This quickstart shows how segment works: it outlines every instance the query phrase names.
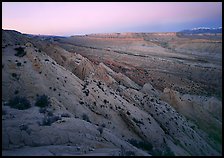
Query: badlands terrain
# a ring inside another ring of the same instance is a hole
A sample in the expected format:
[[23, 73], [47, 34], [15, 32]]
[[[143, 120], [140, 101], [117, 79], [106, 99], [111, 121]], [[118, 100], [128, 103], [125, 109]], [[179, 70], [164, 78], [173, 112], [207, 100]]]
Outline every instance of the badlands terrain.
[[[212, 34], [187, 36], [181, 33], [127, 33], [93, 34], [81, 36], [62, 37], [29, 35], [10, 30], [2, 30], [2, 155], [56, 155], [109, 156], [177, 156], [181, 155], [188, 156], [222, 156], [222, 34]], [[47, 95], [48, 100], [37, 105], [37, 99]], [[28, 101], [30, 106], [22, 108]], [[18, 97], [24, 97], [23, 101], [19, 101]]]

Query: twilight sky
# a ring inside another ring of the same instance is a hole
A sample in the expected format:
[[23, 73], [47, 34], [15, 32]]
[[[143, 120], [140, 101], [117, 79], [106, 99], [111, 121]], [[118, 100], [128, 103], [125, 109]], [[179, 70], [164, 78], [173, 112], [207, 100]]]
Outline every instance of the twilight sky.
[[216, 2], [164, 2], [2, 2], [2, 29], [12, 29], [24, 33], [34, 34], [57, 35], [67, 36], [84, 34], [97, 33], [124, 32], [167, 32], [180, 31], [184, 29], [190, 29], [196, 27], [222, 27], [222, 2]]

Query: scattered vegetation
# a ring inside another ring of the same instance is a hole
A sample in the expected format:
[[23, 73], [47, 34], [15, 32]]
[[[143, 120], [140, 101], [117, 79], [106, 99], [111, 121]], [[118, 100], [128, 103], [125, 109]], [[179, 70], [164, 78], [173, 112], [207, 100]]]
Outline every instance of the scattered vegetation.
[[23, 124], [19, 126], [19, 127], [21, 131], [24, 130], [26, 131], [28, 129], [28, 125]]
[[35, 106], [42, 107], [46, 107], [50, 105], [49, 97], [48, 96], [44, 94], [45, 95], [38, 96], [36, 101]]
[[17, 90], [15, 90], [14, 94], [18, 94], [20, 92]]
[[24, 48], [20, 47], [14, 49], [18, 52], [15, 54], [14, 55], [18, 57], [22, 57], [26, 55], [26, 51], [25, 53]]
[[12, 108], [13, 108], [21, 110], [27, 109], [31, 107], [31, 105], [29, 101], [29, 100], [24, 97], [17, 96], [15, 97], [14, 98], [9, 100], [8, 105], [9, 106]]
[[89, 90], [87, 89], [82, 92], [86, 94], [87, 97], [89, 94]]
[[19, 61], [17, 64], [18, 67], [22, 65]]
[[160, 42], [161, 46], [167, 48], [169, 46], [167, 42], [161, 42], [161, 44]]
[[137, 124], [141, 124], [144, 125], [144, 123], [143, 122], [138, 120], [135, 118], [131, 119]]
[[39, 111], [41, 113], [46, 113], [47, 111], [48, 110], [44, 107], [42, 108], [40, 108]]
[[121, 144], [121, 154], [118, 156], [135, 156], [135, 153], [132, 151], [125, 151], [125, 149]]
[[107, 126], [103, 123], [102, 125], [97, 128], [97, 129], [100, 133], [101, 135], [103, 133], [103, 129]]
[[2, 110], [2, 115], [6, 115], [7, 113], [7, 111], [3, 109]]
[[48, 107], [41, 107], [39, 110], [40, 113], [44, 113], [46, 115], [51, 117], [54, 116], [52, 111], [48, 109], [46, 108]]
[[124, 157], [125, 156], [135, 156], [135, 153], [132, 151], [125, 151]]
[[105, 104], [109, 103], [109, 100], [108, 102], [105, 98], [104, 101]]
[[79, 102], [82, 106], [84, 103], [83, 101], [79, 101]]
[[131, 112], [127, 111], [127, 115], [130, 115], [130, 113]]
[[102, 85], [100, 81], [97, 83], [98, 88], [102, 90], [104, 92], [103, 86], [102, 88], [101, 85]]
[[64, 113], [60, 115], [62, 116], [60, 117], [71, 117], [70, 114], [66, 113]]
[[15, 73], [12, 73], [12, 77], [13, 77], [17, 80], [19, 80], [20, 76]]
[[53, 112], [48, 110], [47, 111], [47, 115], [49, 116], [53, 116]]
[[140, 148], [144, 150], [148, 151], [152, 150], [153, 147], [152, 144], [146, 141], [138, 141], [134, 139], [130, 139], [129, 141], [128, 139], [128, 142], [138, 148]]
[[101, 135], [103, 132], [103, 127], [101, 126], [100, 125], [97, 129], [100, 133]]
[[174, 139], [174, 144], [177, 145], [181, 145], [181, 143], [178, 139]]
[[175, 156], [175, 155], [167, 145], [163, 151], [157, 149], [153, 150], [151, 154], [154, 156]]
[[61, 117], [57, 116], [49, 116], [51, 117], [47, 116], [45, 117], [44, 117], [42, 121], [39, 125], [42, 126], [51, 126], [51, 124], [59, 120], [61, 120]]
[[90, 122], [89, 118], [87, 114], [83, 114], [82, 116], [83, 120], [87, 121], [87, 122], [91, 123], [91, 120]]

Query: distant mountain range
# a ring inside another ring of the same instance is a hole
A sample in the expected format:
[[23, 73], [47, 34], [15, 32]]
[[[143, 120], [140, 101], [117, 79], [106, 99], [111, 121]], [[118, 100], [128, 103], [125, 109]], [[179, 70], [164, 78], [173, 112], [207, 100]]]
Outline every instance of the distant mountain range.
[[180, 33], [189, 34], [203, 34], [212, 33], [210, 34], [217, 33], [222, 33], [222, 27], [214, 28], [202, 27], [198, 27], [196, 28], [192, 28], [194, 29], [180, 31]]

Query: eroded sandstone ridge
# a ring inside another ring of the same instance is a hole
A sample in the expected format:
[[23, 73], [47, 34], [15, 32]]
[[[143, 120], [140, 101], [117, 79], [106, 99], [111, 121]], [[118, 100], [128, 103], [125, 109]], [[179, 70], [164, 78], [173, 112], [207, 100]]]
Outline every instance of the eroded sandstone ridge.
[[[216, 97], [220, 90], [214, 88], [222, 80], [211, 81], [211, 88], [216, 92], [214, 96], [199, 92], [205, 90], [207, 83], [199, 82], [198, 74], [203, 82], [207, 77], [192, 71], [192, 79], [183, 78], [179, 75], [183, 69], [198, 68], [198, 72], [210, 65], [209, 72], [219, 76], [220, 71], [218, 53], [221, 46], [213, 41], [212, 45], [216, 45], [216, 55], [211, 61], [200, 64], [196, 62], [199, 58], [194, 58], [183, 53], [177, 56], [171, 50], [184, 51], [186, 44], [179, 45], [180, 40], [175, 43], [174, 38], [179, 38], [175, 33], [165, 34], [133, 34], [91, 35], [82, 37], [58, 38], [25, 35], [15, 31], [2, 30], [2, 141], [2, 155], [9, 155], [113, 155], [134, 156], [159, 155], [221, 155], [222, 151], [222, 102]], [[165, 40], [174, 39], [169, 43], [170, 49], [168, 49], [166, 43], [161, 46], [160, 35]], [[24, 109], [24, 100], [15, 99], [16, 96], [26, 98], [30, 104]], [[192, 49], [201, 49], [197, 46], [192, 42]], [[169, 62], [171, 66], [164, 69], [163, 65]], [[194, 90], [190, 86], [198, 88], [196, 93], [190, 93]], [[155, 63], [145, 68], [145, 63]], [[178, 85], [182, 85], [183, 91], [177, 89]], [[157, 74], [166, 80], [159, 80]], [[38, 98], [45, 101], [37, 103]], [[140, 45], [141, 51], [132, 51], [138, 49]], [[187, 57], [188, 66], [184, 61]], [[173, 67], [177, 67], [174, 74]], [[48, 101], [43, 99], [47, 95]], [[17, 103], [16, 108], [11, 105]], [[171, 81], [176, 83], [173, 87]], [[165, 75], [171, 75], [170, 79]], [[160, 54], [155, 52], [160, 50]], [[110, 45], [111, 41], [115, 42]]]

